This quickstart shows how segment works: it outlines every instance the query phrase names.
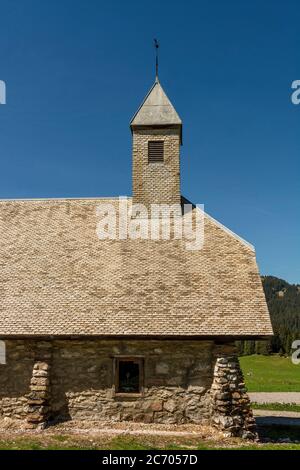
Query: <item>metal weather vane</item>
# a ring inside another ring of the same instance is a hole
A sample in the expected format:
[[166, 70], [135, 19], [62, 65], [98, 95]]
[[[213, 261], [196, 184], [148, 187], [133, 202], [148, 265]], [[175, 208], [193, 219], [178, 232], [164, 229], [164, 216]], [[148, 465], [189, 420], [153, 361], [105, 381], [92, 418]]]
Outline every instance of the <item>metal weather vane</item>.
[[155, 78], [156, 76], [156, 81], [158, 81], [158, 52], [159, 44], [157, 39], [154, 39], [154, 45], [156, 53], [156, 73]]

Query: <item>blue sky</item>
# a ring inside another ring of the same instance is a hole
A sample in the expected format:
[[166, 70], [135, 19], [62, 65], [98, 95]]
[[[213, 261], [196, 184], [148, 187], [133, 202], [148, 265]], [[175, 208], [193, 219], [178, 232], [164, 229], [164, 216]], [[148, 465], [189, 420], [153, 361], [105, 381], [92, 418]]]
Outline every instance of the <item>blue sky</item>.
[[204, 203], [207, 212], [241, 236], [255, 245], [261, 273], [281, 277], [291, 282], [300, 282], [299, 244], [300, 226], [300, 162], [300, 106], [291, 104], [291, 82], [300, 78], [300, 49], [299, 44], [300, 4], [298, 0], [279, 0], [158, 1], [42, 0], [0, 0], [0, 78], [7, 84], [7, 105], [0, 105], [0, 198], [97, 196], [124, 195], [131, 193], [131, 139], [129, 121], [154, 80], [154, 62], [153, 37], [160, 39], [160, 80], [183, 121], [182, 174], [182, 194], [197, 203]]

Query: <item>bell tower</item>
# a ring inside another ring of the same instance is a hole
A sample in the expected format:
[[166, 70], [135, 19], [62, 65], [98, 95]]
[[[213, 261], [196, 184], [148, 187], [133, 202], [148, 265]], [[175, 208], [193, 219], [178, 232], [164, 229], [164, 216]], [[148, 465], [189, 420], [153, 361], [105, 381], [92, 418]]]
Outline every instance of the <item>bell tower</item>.
[[182, 142], [182, 122], [163, 89], [157, 77], [155, 81], [130, 123], [133, 139], [133, 204], [143, 204], [148, 208], [152, 204], [180, 204], [181, 199], [180, 186], [180, 146]]

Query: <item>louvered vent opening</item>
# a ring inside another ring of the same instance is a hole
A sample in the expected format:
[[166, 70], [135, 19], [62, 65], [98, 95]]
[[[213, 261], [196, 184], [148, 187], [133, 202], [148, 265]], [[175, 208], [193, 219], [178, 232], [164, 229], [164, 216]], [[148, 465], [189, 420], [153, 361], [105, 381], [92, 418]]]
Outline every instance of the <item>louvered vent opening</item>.
[[164, 141], [149, 141], [148, 144], [148, 162], [150, 163], [163, 162], [164, 160]]

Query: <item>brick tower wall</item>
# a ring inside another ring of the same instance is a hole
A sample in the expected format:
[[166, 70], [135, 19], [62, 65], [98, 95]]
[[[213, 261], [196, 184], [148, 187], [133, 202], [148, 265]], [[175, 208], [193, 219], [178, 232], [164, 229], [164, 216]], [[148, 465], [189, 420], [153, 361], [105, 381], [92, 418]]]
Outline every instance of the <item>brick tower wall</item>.
[[[153, 204], [180, 204], [180, 129], [146, 129], [144, 130], [134, 130], [133, 135], [133, 204], [143, 204], [148, 208]], [[164, 140], [164, 163], [148, 163], [148, 140]]]

